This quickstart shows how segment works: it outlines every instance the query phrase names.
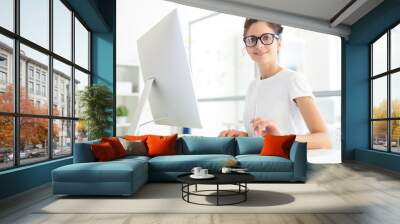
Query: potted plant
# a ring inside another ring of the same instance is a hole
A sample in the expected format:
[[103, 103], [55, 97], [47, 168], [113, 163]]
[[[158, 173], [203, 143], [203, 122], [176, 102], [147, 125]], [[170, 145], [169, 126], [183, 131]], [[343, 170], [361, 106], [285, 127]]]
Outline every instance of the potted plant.
[[117, 124], [120, 124], [127, 123], [128, 114], [129, 112], [126, 106], [122, 105], [120, 106], [118, 106], [116, 112], [117, 120]]
[[113, 106], [113, 97], [112, 93], [106, 85], [100, 84], [95, 84], [87, 88], [80, 92], [79, 105], [82, 109], [81, 118], [85, 121], [84, 123], [87, 127], [89, 141], [90, 140], [96, 139], [107, 136], [110, 136], [110, 130], [112, 126]]

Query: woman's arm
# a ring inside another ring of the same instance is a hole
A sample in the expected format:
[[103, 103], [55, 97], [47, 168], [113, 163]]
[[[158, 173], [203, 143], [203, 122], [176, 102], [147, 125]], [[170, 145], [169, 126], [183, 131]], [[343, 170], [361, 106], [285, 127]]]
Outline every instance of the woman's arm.
[[296, 141], [303, 142], [307, 142], [307, 149], [328, 148], [332, 148], [331, 142], [325, 123], [320, 114], [313, 98], [308, 96], [304, 97], [300, 97], [295, 99], [295, 101], [311, 134], [303, 135], [297, 135]]
[[220, 132], [220, 133], [218, 137], [248, 137], [248, 133], [243, 131], [236, 130], [230, 129], [231, 130], [227, 130]]

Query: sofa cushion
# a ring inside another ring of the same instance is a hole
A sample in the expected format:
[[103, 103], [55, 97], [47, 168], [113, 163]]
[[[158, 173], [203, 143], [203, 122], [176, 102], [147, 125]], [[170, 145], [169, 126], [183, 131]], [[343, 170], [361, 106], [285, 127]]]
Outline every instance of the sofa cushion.
[[236, 143], [237, 141], [236, 148], [236, 155], [253, 154], [258, 154], [260, 153], [264, 143], [264, 139], [261, 137], [236, 137]]
[[102, 143], [104, 142], [108, 142], [112, 147], [114, 151], [117, 158], [121, 158], [126, 156], [126, 152], [123, 146], [117, 137], [104, 137], [102, 138], [101, 139]]
[[239, 155], [235, 157], [238, 161], [241, 168], [247, 168], [249, 172], [292, 172], [293, 170], [293, 164], [291, 160], [286, 159], [282, 157], [274, 156], [270, 156], [250, 155]]
[[126, 157], [115, 160], [112, 162], [122, 162], [120, 161], [128, 162], [128, 163], [132, 161], [139, 160], [139, 161], [148, 162], [148, 160], [151, 158], [146, 156], [132, 155], [128, 155], [130, 156], [126, 156]]
[[102, 141], [98, 140], [94, 140], [92, 141], [91, 141], [75, 143], [75, 146], [73, 156], [73, 162], [76, 163], [94, 162], [97, 160], [96, 159], [92, 151], [91, 150], [91, 145], [94, 144], [98, 144]]
[[[128, 182], [132, 181], [133, 173], [147, 171], [146, 166], [148, 165], [145, 161], [138, 159], [124, 159], [118, 160], [104, 162], [79, 163], [67, 165], [56, 169], [52, 171], [53, 181], [62, 182]], [[147, 172], [142, 174], [147, 176]]]
[[140, 140], [128, 140], [123, 138], [119, 138], [120, 141], [124, 148], [126, 152], [126, 155], [135, 155], [146, 156], [147, 154], [147, 152], [146, 143]]
[[91, 145], [91, 149], [96, 159], [96, 161], [100, 161], [101, 162], [113, 160], [117, 158], [118, 158], [115, 151], [110, 143], [106, 142], [104, 142], [97, 144], [93, 144]]
[[156, 171], [171, 172], [169, 171], [180, 172], [191, 172], [192, 167], [202, 167], [208, 169], [213, 172], [219, 171], [227, 162], [227, 161], [231, 159], [236, 159], [230, 155], [220, 155], [210, 154], [208, 155], [184, 155], [164, 156], [154, 157], [149, 160], [149, 170], [153, 172]]
[[181, 154], [193, 155], [206, 154], [218, 154], [235, 155], [235, 141], [233, 137], [215, 137], [193, 136], [182, 136], [180, 144], [180, 150]]
[[136, 135], [126, 135], [122, 138], [124, 138], [128, 140], [139, 140], [145, 142], [146, 142], [148, 135], [134, 136]]
[[155, 156], [171, 155], [175, 155], [176, 153], [176, 146], [177, 134], [173, 134], [175, 135], [166, 136], [154, 135], [150, 135], [148, 136], [146, 141], [148, 149], [148, 156], [154, 157]]
[[296, 138], [296, 135], [284, 135], [278, 136], [267, 134], [264, 137], [264, 142], [263, 147], [260, 153], [260, 155], [265, 156], [278, 156], [290, 159], [290, 149], [292, 145]]

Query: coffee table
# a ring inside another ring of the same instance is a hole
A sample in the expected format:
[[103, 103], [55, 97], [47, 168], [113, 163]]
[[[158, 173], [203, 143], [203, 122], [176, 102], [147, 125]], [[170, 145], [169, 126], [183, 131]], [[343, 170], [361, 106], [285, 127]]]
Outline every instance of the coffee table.
[[[213, 174], [215, 177], [211, 179], [194, 179], [190, 177], [191, 173], [187, 174], [178, 175], [177, 180], [182, 183], [181, 192], [182, 190], [182, 199], [187, 202], [190, 203], [202, 205], [215, 205], [219, 206], [236, 204], [244, 202], [247, 200], [247, 193], [249, 190], [246, 184], [255, 180], [254, 176], [248, 173], [227, 173], [229, 174], [215, 173]], [[216, 197], [216, 204], [206, 204], [194, 202], [190, 200], [191, 196]], [[221, 197], [231, 197], [234, 196], [240, 196], [239, 200], [229, 203], [221, 203]], [[197, 185], [215, 185], [217, 189], [213, 190], [198, 190]], [[230, 190], [220, 189], [220, 185], [234, 185], [238, 186], [237, 190]], [[190, 190], [190, 186], [194, 185], [196, 190], [192, 191]], [[215, 192], [215, 194], [206, 194], [204, 193]]]

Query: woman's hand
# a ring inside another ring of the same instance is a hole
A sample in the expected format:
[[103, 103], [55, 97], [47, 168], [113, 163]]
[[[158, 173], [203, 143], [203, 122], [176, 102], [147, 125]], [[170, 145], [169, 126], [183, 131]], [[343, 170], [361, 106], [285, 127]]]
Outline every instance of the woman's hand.
[[221, 132], [220, 133], [218, 137], [247, 137], [249, 133], [237, 130], [229, 129], [230, 130], [226, 130]]
[[265, 119], [258, 117], [256, 117], [256, 118], [250, 121], [251, 126], [253, 129], [256, 135], [260, 135], [263, 136], [267, 134], [276, 135], [280, 135], [280, 132], [276, 123], [271, 120]]

